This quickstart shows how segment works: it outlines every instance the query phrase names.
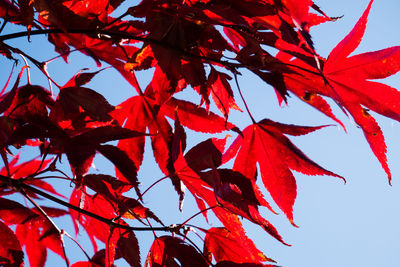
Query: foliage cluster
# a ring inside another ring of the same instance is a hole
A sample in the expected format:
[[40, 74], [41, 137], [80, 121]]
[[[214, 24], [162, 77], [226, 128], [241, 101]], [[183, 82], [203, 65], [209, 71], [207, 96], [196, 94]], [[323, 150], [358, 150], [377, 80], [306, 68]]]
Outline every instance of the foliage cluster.
[[[31, 71], [28, 67], [21, 68], [15, 82], [11, 83], [12, 74], [0, 94], [0, 155], [4, 166], [0, 172], [0, 266], [22, 266], [24, 262], [24, 247], [31, 267], [43, 267], [49, 248], [74, 267], [95, 266], [113, 266], [116, 259], [122, 258], [131, 266], [142, 266], [136, 231], [148, 231], [154, 235], [154, 242], [144, 262], [145, 266], [209, 266], [226, 267], [275, 266], [275, 261], [265, 256], [246, 235], [241, 220], [247, 220], [259, 226], [278, 241], [286, 244], [276, 229], [259, 211], [262, 206], [276, 213], [263, 195], [255, 180], [260, 179], [274, 202], [294, 226], [293, 207], [297, 192], [296, 181], [292, 171], [310, 175], [328, 175], [345, 180], [341, 176], [327, 170], [305, 155], [288, 137], [305, 135], [325, 127], [288, 125], [265, 118], [257, 122], [244, 98], [237, 78], [243, 70], [250, 71], [273, 88], [280, 103], [285, 103], [289, 94], [296, 96], [343, 127], [343, 123], [333, 114], [329, 103], [334, 103], [361, 128], [374, 154], [391, 181], [391, 173], [387, 163], [384, 135], [369, 110], [400, 122], [400, 92], [389, 86], [372, 80], [385, 78], [400, 71], [400, 46], [351, 56], [362, 40], [372, 0], [350, 33], [334, 48], [326, 60], [316, 52], [310, 34], [310, 27], [338, 19], [327, 16], [312, 0], [143, 0], [139, 3], [117, 0], [0, 0], [0, 53], [14, 64], [18, 55], [39, 70], [49, 81], [49, 88], [33, 84], [29, 77], [26, 85], [20, 85], [21, 76]], [[103, 70], [92, 72], [82, 69], [62, 86], [48, 74], [47, 65], [51, 60], [39, 61], [35, 56], [9, 44], [7, 40], [44, 34], [67, 64], [70, 52], [77, 51], [94, 60], [99, 68], [103, 64], [114, 69], [129, 82], [136, 93], [117, 106], [112, 106], [104, 96], [86, 85]], [[145, 194], [137, 174], [142, 165], [146, 141], [151, 143], [152, 152], [159, 168], [170, 181], [178, 196], [177, 208], [181, 209], [186, 191], [193, 195], [199, 211], [186, 221], [168, 226], [144, 204]], [[70, 263], [64, 243], [65, 237], [75, 239], [55, 223], [53, 218], [68, 215], [72, 218], [76, 231], [86, 230], [96, 252], [87, 256], [87, 261]], [[210, 134], [228, 133], [237, 137], [227, 146], [227, 138], [209, 138], [186, 150], [186, 134], [193, 131]], [[101, 155], [115, 166], [115, 173], [94, 174], [89, 172], [95, 155]], [[203, 215], [206, 219], [211, 211], [223, 226], [206, 229], [189, 224], [193, 217]], [[229, 116], [232, 109], [248, 113], [251, 124], [241, 130]], [[65, 180], [65, 186], [74, 185], [73, 193], [68, 196], [55, 190], [48, 179]], [[145, 89], [140, 86], [135, 76], [151, 68], [154, 74]], [[199, 105], [176, 95], [183, 90], [194, 90], [202, 100]], [[18, 162], [26, 146], [34, 147], [38, 157], [30, 161]], [[1, 34], [10, 23], [26, 27], [23, 31]], [[59, 204], [64, 208], [49, 207], [39, 202], [40, 197]], [[60, 167], [62, 158], [67, 158], [71, 175]], [[12, 195], [22, 195], [30, 205], [23, 205], [14, 199]], [[201, 237], [203, 248], [191, 239], [196, 234]], [[209, 110], [213, 106], [220, 114]], [[244, 104], [239, 108], [238, 99]]]

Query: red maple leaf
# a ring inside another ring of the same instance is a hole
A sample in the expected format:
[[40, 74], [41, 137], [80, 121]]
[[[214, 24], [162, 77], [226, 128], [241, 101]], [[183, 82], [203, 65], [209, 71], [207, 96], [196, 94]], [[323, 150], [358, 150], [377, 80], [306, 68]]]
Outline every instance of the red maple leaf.
[[286, 215], [293, 225], [293, 206], [297, 193], [297, 189], [296, 182], [291, 170], [293, 170], [309, 175], [329, 175], [343, 178], [331, 172], [326, 170], [311, 160], [287, 138], [284, 134], [293, 135], [303, 135], [322, 128], [323, 127], [307, 127], [282, 124], [266, 119], [246, 127], [243, 131], [243, 136], [239, 135], [227, 151], [225, 152], [223, 161], [228, 161], [237, 154], [233, 168], [233, 170], [240, 172], [249, 179], [255, 180], [257, 172], [257, 163], [259, 163], [262, 180], [266, 188], [278, 206]]
[[7, 225], [0, 221], [0, 238], [1, 242], [0, 251], [0, 265], [5, 266], [22, 266], [23, 262], [24, 254], [22, 250], [21, 245], [17, 237], [11, 229]]
[[[32, 177], [30, 178], [28, 177], [45, 169], [53, 159], [43, 160], [45, 161], [35, 159], [18, 164], [17, 163], [20, 157], [21, 156], [17, 155], [13, 159], [8, 165], [9, 169], [7, 173], [7, 168], [3, 167], [0, 171], [0, 175], [8, 176], [9, 174], [12, 179], [19, 179], [23, 178], [26, 179], [25, 183], [28, 184], [33, 185], [40, 188], [45, 190], [53, 194], [63, 197], [64, 196], [59, 193], [48, 183], [40, 179], [36, 179]], [[5, 195], [14, 193], [18, 192], [13, 189], [4, 190], [4, 188], [0, 193], [0, 195]], [[33, 197], [38, 197], [34, 193], [28, 192], [26, 193]]]
[[293, 68], [294, 74], [285, 74], [285, 83], [288, 89], [310, 104], [329, 116], [336, 120], [327, 104], [320, 96], [327, 96], [335, 100], [338, 105], [342, 107], [343, 111], [350, 113], [354, 120], [361, 128], [373, 152], [391, 181], [391, 174], [387, 164], [386, 149], [383, 133], [374, 118], [369, 114], [368, 109], [390, 118], [400, 121], [400, 92], [390, 86], [370, 80], [386, 78], [400, 71], [400, 46], [392, 47], [378, 51], [349, 56], [359, 45], [365, 31], [368, 15], [373, 1], [370, 1], [369, 5], [357, 23], [349, 34], [333, 49], [328, 58], [324, 63], [322, 74], [317, 70], [297, 60], [287, 62], [297, 66]]
[[[15, 232], [21, 245], [24, 246], [30, 262], [30, 266], [43, 267], [47, 257], [47, 247], [62, 257], [64, 257], [63, 250], [62, 251], [60, 236], [52, 224], [45, 218], [42, 215], [36, 208], [30, 209], [14, 201], [0, 197], [0, 218], [6, 225], [17, 225]], [[59, 217], [64, 215], [68, 212], [60, 209], [45, 207], [41, 208], [51, 217]]]
[[210, 261], [212, 260], [212, 256], [214, 257], [216, 262], [230, 261], [237, 263], [261, 263], [266, 261], [275, 262], [268, 258], [260, 251], [259, 251], [251, 240], [245, 236], [240, 237], [235, 235], [235, 233], [230, 232], [225, 228], [211, 228], [206, 231], [206, 236], [204, 242], [204, 252], [206, 256], [208, 256]]
[[[262, 205], [271, 209], [269, 205], [263, 198], [256, 185], [249, 179], [238, 172], [224, 169], [217, 169], [222, 163], [222, 152], [224, 151], [226, 139], [219, 139], [213, 138], [200, 143], [187, 152], [184, 157], [182, 153], [175, 163], [176, 174], [192, 194], [194, 197], [200, 210], [203, 211], [203, 215], [207, 218], [206, 207], [206, 203], [210, 207], [217, 217], [224, 225], [231, 232], [238, 236], [245, 236], [245, 233], [237, 216], [243, 217], [254, 223], [258, 224], [266, 231], [279, 241], [287, 245], [279, 234], [275, 227], [260, 214], [258, 207]], [[211, 171], [206, 170], [211, 169]]]
[[[164, 266], [183, 266], [204, 267], [208, 266], [203, 256], [193, 247], [189, 245], [183, 240], [177, 237], [167, 236], [162, 236], [155, 239], [150, 250], [148, 255], [146, 259], [145, 266], [153, 267]], [[178, 260], [179, 264], [176, 263]]]

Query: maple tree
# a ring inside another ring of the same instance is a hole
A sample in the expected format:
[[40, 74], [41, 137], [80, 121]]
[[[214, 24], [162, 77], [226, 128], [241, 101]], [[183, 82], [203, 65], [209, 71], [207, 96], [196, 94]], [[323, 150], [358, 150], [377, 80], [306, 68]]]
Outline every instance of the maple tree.
[[[113, 266], [116, 259], [122, 258], [131, 266], [237, 266], [275, 266], [276, 262], [263, 254], [246, 234], [242, 220], [256, 224], [281, 243], [289, 245], [260, 210], [266, 208], [276, 213], [259, 188], [261, 183], [277, 206], [294, 226], [293, 207], [298, 192], [293, 171], [309, 175], [325, 175], [344, 180], [342, 176], [326, 169], [310, 158], [291, 142], [288, 136], [306, 135], [327, 126], [303, 126], [279, 123], [266, 117], [256, 122], [237, 82], [242, 70], [249, 70], [274, 89], [280, 103], [286, 102], [288, 94], [294, 94], [344, 128], [344, 124], [333, 114], [327, 99], [331, 100], [361, 128], [370, 147], [391, 182], [383, 133], [369, 110], [400, 122], [400, 92], [392, 87], [372, 80], [385, 78], [400, 71], [400, 46], [350, 56], [361, 42], [373, 0], [369, 4], [353, 29], [331, 52], [327, 60], [318, 54], [311, 40], [310, 27], [338, 19], [327, 15], [311, 0], [294, 1], [290, 0], [144, 0], [134, 4], [120, 0], [107, 1], [81, 0], [56, 1], [52, 0], [0, 0], [0, 52], [12, 65], [20, 55], [26, 64], [11, 83], [14, 67], [0, 94], [0, 153], [3, 166], [0, 171], [0, 266], [22, 266], [25, 260], [33, 267], [44, 267], [48, 248], [63, 258], [67, 266]], [[94, 60], [99, 68], [103, 65], [115, 69], [136, 91], [115, 107], [89, 84], [101, 71], [80, 70], [62, 86], [48, 73], [48, 64], [55, 59], [42, 61], [7, 42], [16, 38], [30, 38], [35, 35], [45, 35], [66, 64], [72, 51], [79, 52]], [[185, 221], [166, 226], [163, 219], [146, 206], [146, 194], [155, 184], [168, 178], [177, 194], [177, 207], [181, 210], [187, 189], [198, 205], [198, 212]], [[146, 190], [140, 186], [141, 178], [138, 174], [143, 162], [146, 142], [150, 142], [155, 161], [165, 177], [157, 180]], [[70, 215], [76, 232], [85, 231], [90, 239], [95, 253], [89, 256], [79, 243], [56, 223], [54, 218]], [[114, 173], [92, 173], [90, 168], [96, 155], [102, 156], [116, 168]], [[64, 241], [71, 238], [87, 257], [87, 261], [71, 262]], [[140, 244], [135, 234], [145, 230], [154, 241], [145, 260], [140, 258]], [[190, 223], [194, 217], [204, 216], [207, 221], [211, 212], [222, 225], [207, 229]], [[231, 109], [247, 113], [251, 123], [241, 130], [230, 118]], [[49, 88], [31, 83], [29, 63], [38, 69], [49, 81]], [[187, 149], [187, 135], [193, 132], [214, 135]], [[55, 189], [50, 179], [58, 179], [73, 187], [71, 195]], [[144, 89], [136, 78], [147, 70], [153, 71], [151, 80]], [[197, 104], [181, 97], [184, 90], [196, 92], [201, 100]], [[26, 147], [33, 147], [37, 157], [31, 160], [22, 160]], [[27, 84], [20, 85], [23, 73], [28, 73]], [[15, 32], [2, 33], [10, 23]], [[201, 245], [193, 241], [192, 235], [200, 237]], [[22, 204], [16, 196], [22, 196], [27, 202]], [[69, 162], [68, 169], [61, 163], [63, 159]], [[234, 136], [234, 142], [228, 141], [228, 136]], [[59, 205], [48, 206], [49, 201]]]

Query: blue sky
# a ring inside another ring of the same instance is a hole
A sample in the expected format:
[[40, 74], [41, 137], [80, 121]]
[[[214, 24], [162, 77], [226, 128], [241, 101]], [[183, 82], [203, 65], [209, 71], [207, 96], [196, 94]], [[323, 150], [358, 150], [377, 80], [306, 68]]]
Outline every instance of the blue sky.
[[[283, 214], [275, 215], [264, 209], [263, 214], [275, 225], [286, 242], [291, 243], [291, 247], [282, 245], [258, 227], [245, 223], [248, 234], [255, 242], [259, 249], [285, 267], [330, 267], [377, 266], [394, 267], [400, 265], [400, 245], [398, 241], [400, 234], [398, 223], [400, 216], [400, 143], [400, 124], [375, 114], [385, 136], [388, 149], [388, 160], [393, 176], [393, 186], [389, 186], [386, 175], [370, 149], [360, 129], [333, 104], [334, 112], [344, 123], [347, 129], [347, 133], [337, 126], [329, 127], [303, 137], [290, 139], [312, 159], [324, 167], [347, 178], [347, 184], [333, 177], [311, 177], [296, 173], [298, 195], [294, 208], [294, 219], [299, 228], [292, 227]], [[242, 90], [256, 120], [267, 118], [282, 122], [303, 125], [334, 124], [331, 120], [300, 101], [294, 96], [290, 98], [288, 107], [279, 107], [273, 90], [249, 73], [244, 72], [239, 80]], [[312, 35], [318, 52], [323, 56], [327, 56], [331, 50], [352, 28], [368, 4], [368, 0], [348, 1], [340, 0], [334, 1], [320, 0], [315, 2], [330, 16], [345, 16], [334, 23], [327, 23], [313, 28]], [[399, 21], [400, 2], [393, 0], [376, 0], [372, 7], [366, 32], [361, 44], [355, 53], [372, 51], [400, 44]], [[154, 188], [145, 198], [146, 203], [166, 224], [179, 223], [198, 211], [191, 197], [187, 197], [182, 215], [177, 212], [177, 197], [169, 181], [164, 181]], [[134, 90], [112, 70], [106, 70], [97, 76], [88, 86], [104, 94], [111, 104], [117, 105], [125, 98], [134, 94]], [[94, 61], [85, 61], [83, 57], [75, 53], [70, 56], [71, 64], [66, 67], [61, 60], [49, 64], [49, 71], [61, 84], [83, 67], [96, 68]], [[143, 189], [163, 176], [155, 167], [151, 149], [148, 145], [144, 164], [139, 174]], [[49, 59], [48, 52], [54, 49], [45, 45], [40, 37], [32, 37], [32, 42], [28, 44], [22, 40], [14, 40], [8, 44], [17, 44], [27, 52], [33, 54], [42, 59]], [[146, 255], [153, 237], [151, 233], [138, 233], [143, 258]], [[247, 115], [234, 112], [230, 119], [242, 128], [251, 123]], [[0, 74], [0, 84], [4, 84], [8, 74], [9, 64], [4, 58], [0, 58], [0, 65], [3, 70]], [[111, 172], [111, 165], [101, 159], [96, 159], [97, 172]], [[68, 243], [70, 259], [84, 259], [74, 244]], [[47, 86], [43, 76], [32, 68], [32, 83]], [[189, 133], [189, 144], [194, 144], [208, 137], [194, 133]], [[384, 81], [392, 86], [400, 89], [399, 74]], [[49, 255], [48, 267], [60, 262], [60, 257]], [[145, 86], [149, 79], [149, 74], [138, 74], [141, 85]], [[69, 226], [70, 219], [58, 221], [62, 226], [72, 233]], [[204, 225], [204, 218], [198, 217], [190, 223]], [[194, 102], [198, 104], [198, 97], [194, 94], [188, 93]], [[243, 107], [242, 103], [237, 99], [238, 104]], [[91, 244], [84, 243], [89, 249]], [[219, 225], [214, 222], [212, 226]], [[82, 240], [86, 240], [82, 234]]]

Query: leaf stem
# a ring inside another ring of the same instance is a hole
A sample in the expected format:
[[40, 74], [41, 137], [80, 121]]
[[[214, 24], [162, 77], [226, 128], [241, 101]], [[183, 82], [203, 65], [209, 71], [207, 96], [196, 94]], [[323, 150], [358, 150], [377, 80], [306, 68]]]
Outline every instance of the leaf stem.
[[66, 254], [65, 245], [63, 239], [63, 235], [64, 231], [59, 228], [55, 223], [49, 216], [41, 207], [41, 206], [36, 203], [24, 190], [25, 189], [20, 189], [19, 192], [30, 202], [31, 202], [42, 215], [54, 228], [57, 232], [58, 236], [60, 239], [61, 244], [64, 256], [65, 261], [67, 266], [68, 267], [70, 266], [69, 261]]
[[[13, 52], [23, 56], [30, 60], [46, 77], [48, 79], [52, 82], [59, 88], [61, 88], [61, 86], [56, 83], [48, 74], [46, 69], [45, 68], [45, 63], [39, 61], [25, 53], [19, 49], [8, 45], [3, 42], [1, 42], [1, 44], [9, 49]], [[30, 82], [30, 79], [28, 79], [28, 82]], [[1, 38], [3, 36], [0, 36], [0, 40]]]
[[236, 73], [233, 73], [234, 75], [235, 82], [238, 89], [238, 91], [243, 102], [247, 111], [247, 112], [249, 115], [254, 125], [255, 123], [256, 125], [256, 122], [250, 111], [246, 102], [241, 91], [240, 87], [238, 82], [237, 75]]
[[22, 58], [24, 62], [26, 67], [27, 67], [27, 83], [30, 84], [31, 84], [30, 71], [30, 67], [24, 55], [20, 53], [18, 53], [21, 58]]
[[64, 236], [65, 235], [71, 239], [82, 251], [85, 255], [87, 257], [88, 261], [91, 261], [91, 259], [89, 255], [87, 253], [79, 243], [77, 240], [76, 240], [66, 232], [64, 232]]
[[183, 227], [184, 226], [191, 220], [202, 213], [215, 208], [220, 207], [220, 205], [218, 204], [213, 206], [212, 206], [202, 210], [196, 213], [183, 222], [184, 223], [179, 224], [179, 227]]
[[5, 27], [8, 22], [7, 18], [5, 18], [2, 25], [1, 24], [0, 30], [0, 34], [4, 29]]
[[168, 176], [165, 176], [161, 178], [156, 181], [152, 184], [142, 193], [142, 198], [146, 192], [147, 192], [153, 187], [160, 182], [168, 178]]

